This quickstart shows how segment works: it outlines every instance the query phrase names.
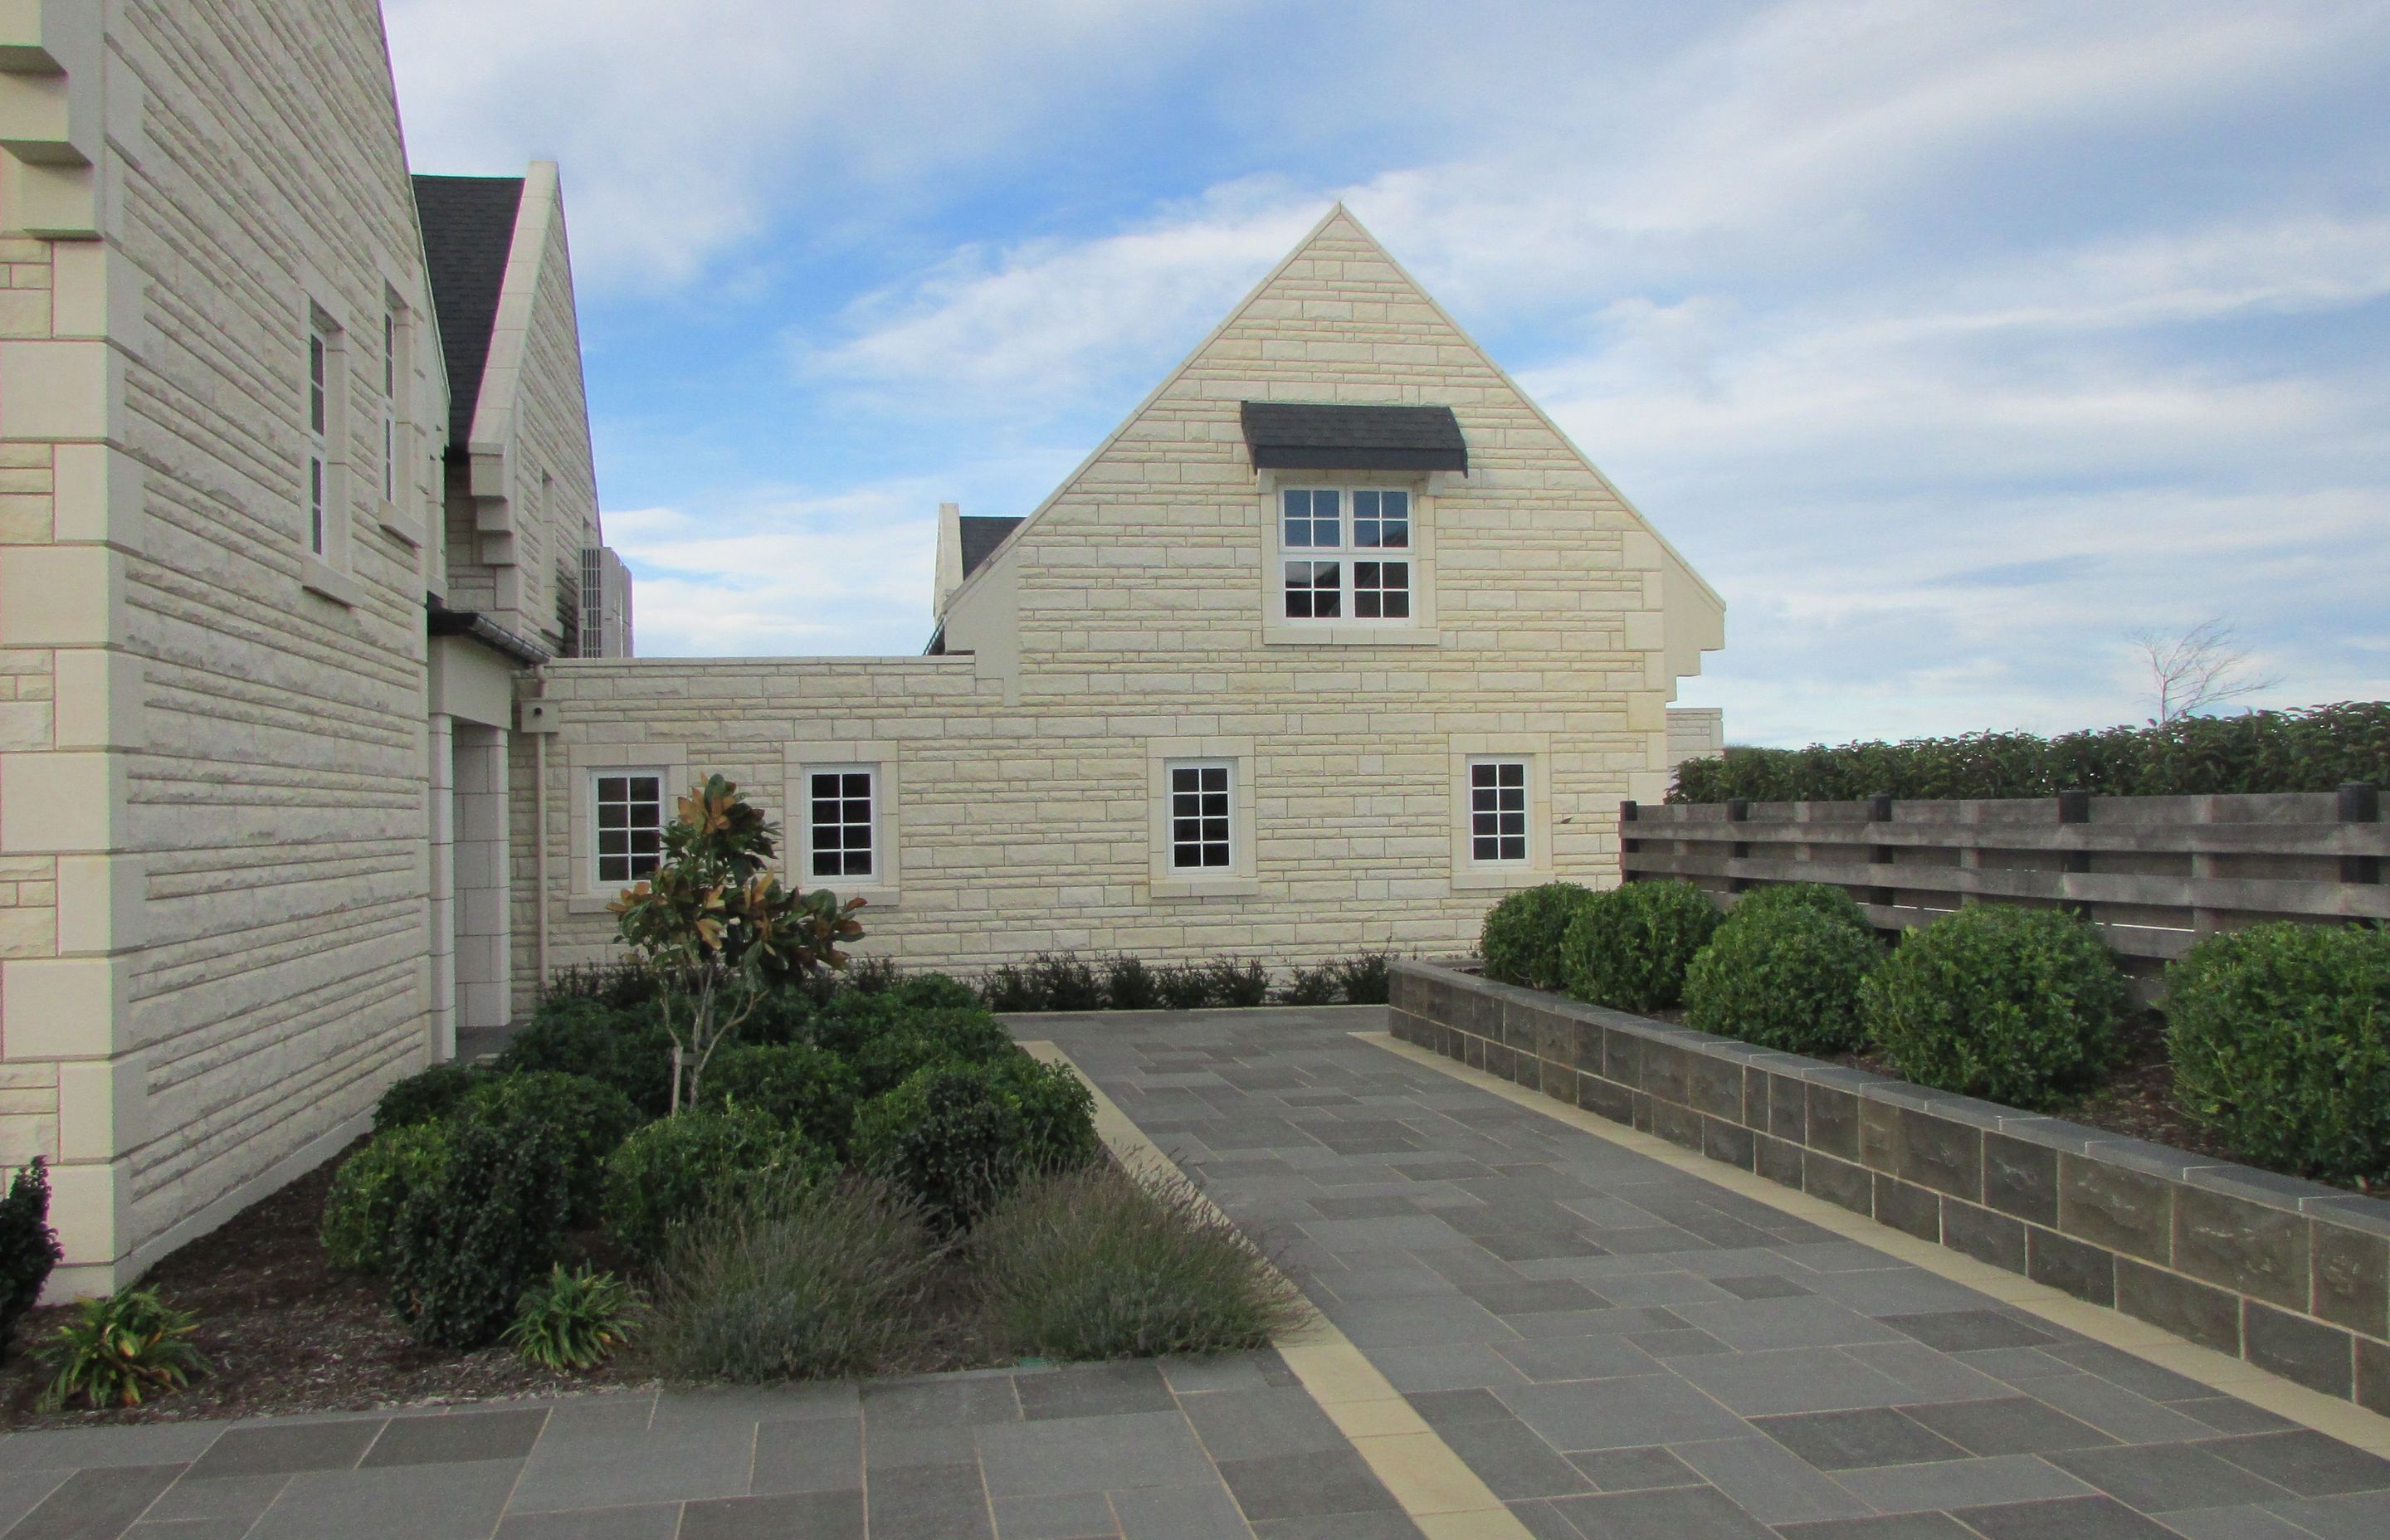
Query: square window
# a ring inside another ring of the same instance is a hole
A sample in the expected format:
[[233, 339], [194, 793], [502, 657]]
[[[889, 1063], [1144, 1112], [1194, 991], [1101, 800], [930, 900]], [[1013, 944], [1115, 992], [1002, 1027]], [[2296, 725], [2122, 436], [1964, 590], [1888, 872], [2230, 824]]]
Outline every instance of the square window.
[[1296, 489], [1282, 492], [1283, 544], [1288, 549], [1337, 548], [1342, 545], [1341, 518], [1342, 492], [1332, 489]]
[[662, 776], [654, 772], [606, 773], [594, 777], [593, 801], [596, 827], [596, 880], [600, 884], [627, 884], [653, 875], [659, 863], [662, 846]]
[[1409, 493], [1397, 490], [1365, 489], [1354, 493], [1354, 545], [1366, 549], [1406, 549], [1409, 545]]
[[814, 877], [869, 877], [875, 875], [876, 834], [875, 802], [876, 772], [867, 769], [812, 772], [808, 778], [810, 872]]
[[1354, 611], [1356, 619], [1407, 619], [1409, 611], [1409, 563], [1406, 561], [1365, 561], [1354, 563]]
[[1285, 614], [1290, 619], [1335, 619], [1342, 614], [1342, 563], [1333, 561], [1297, 560], [1285, 563]]

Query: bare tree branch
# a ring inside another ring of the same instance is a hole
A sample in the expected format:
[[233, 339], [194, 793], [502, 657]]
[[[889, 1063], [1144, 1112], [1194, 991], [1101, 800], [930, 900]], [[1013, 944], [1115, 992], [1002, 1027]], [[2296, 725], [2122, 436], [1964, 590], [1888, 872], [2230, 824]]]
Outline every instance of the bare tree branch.
[[2150, 673], [2150, 697], [2156, 712], [2152, 721], [2161, 725], [2199, 711], [2273, 687], [2282, 682], [2281, 675], [2258, 675], [2249, 670], [2250, 652], [2239, 645], [2235, 628], [2221, 616], [2200, 622], [2176, 635], [2147, 628], [2127, 634], [2127, 639], [2144, 654]]

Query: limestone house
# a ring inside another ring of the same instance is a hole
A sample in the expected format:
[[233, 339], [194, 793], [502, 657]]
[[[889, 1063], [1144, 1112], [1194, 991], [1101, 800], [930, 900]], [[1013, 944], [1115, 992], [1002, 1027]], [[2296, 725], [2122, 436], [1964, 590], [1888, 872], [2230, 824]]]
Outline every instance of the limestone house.
[[564, 228], [553, 166], [480, 186], [409, 179], [378, 7], [369, 0], [246, 0], [237, 6], [23, 0], [0, 16], [0, 1160], [49, 1159], [66, 1260], [53, 1290], [106, 1290], [344, 1146], [388, 1082], [450, 1050], [456, 1026], [505, 1019], [505, 769], [515, 673], [557, 653], [627, 648], [627, 592], [598, 537]]
[[510, 784], [531, 859], [516, 858], [515, 1006], [524, 1008], [548, 969], [611, 956], [610, 895], [648, 868], [675, 790], [713, 771], [739, 780], [783, 822], [788, 878], [867, 897], [869, 949], [910, 964], [970, 969], [1050, 947], [1182, 958], [1236, 953], [1283, 966], [1369, 948], [1465, 948], [1500, 892], [1561, 876], [1595, 881], [1615, 874], [1617, 802], [1662, 796], [1668, 777], [1668, 699], [1722, 637], [1722, 602], [1619, 492], [1343, 207], [1334, 208], [1037, 508], [1018, 520], [941, 514], [933, 640], [919, 658], [558, 660], [526, 682]]

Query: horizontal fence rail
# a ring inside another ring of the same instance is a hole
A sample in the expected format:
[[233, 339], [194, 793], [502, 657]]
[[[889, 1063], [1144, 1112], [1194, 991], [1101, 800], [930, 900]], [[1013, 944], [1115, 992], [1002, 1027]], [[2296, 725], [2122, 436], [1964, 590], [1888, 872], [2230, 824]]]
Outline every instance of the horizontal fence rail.
[[1758, 802], [1621, 805], [1622, 867], [1627, 880], [1684, 879], [1714, 893], [1727, 905], [1750, 888], [1795, 880], [1826, 883], [1849, 891], [1881, 930], [1921, 926], [1971, 901], [2070, 909], [2093, 922], [2143, 984], [2201, 936], [2274, 918], [2315, 922], [2390, 919], [2390, 889], [2380, 880], [2390, 843], [2377, 787], [2355, 784], [2332, 793], [2101, 798], [2075, 791], [2038, 799]]

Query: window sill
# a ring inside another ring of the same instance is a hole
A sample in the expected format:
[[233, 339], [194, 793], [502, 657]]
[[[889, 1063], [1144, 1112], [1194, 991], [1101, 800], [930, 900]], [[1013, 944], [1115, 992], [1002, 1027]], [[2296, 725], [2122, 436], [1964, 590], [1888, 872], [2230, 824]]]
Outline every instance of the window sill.
[[568, 896], [565, 908], [569, 915], [606, 914], [620, 893], [575, 893]]
[[863, 914], [866, 920], [874, 912], [894, 909], [901, 906], [901, 891], [893, 887], [849, 887], [831, 882], [801, 882], [795, 885], [796, 891], [806, 892], [818, 892], [826, 888], [836, 895], [841, 902], [854, 898], [864, 899], [867, 905]]
[[1265, 646], [1391, 646], [1434, 647], [1442, 645], [1441, 632], [1432, 628], [1353, 624], [1317, 626], [1300, 626], [1266, 622], [1263, 638]]
[[355, 580], [311, 554], [302, 553], [300, 579], [303, 590], [347, 608], [354, 608], [362, 602], [363, 593]]
[[425, 542], [419, 522], [405, 514], [394, 504], [385, 501], [379, 505], [377, 518], [379, 527], [387, 533], [413, 548], [420, 549]]
[[1550, 870], [1523, 865], [1515, 866], [1490, 866], [1463, 868], [1455, 871], [1449, 880], [1455, 891], [1478, 891], [1526, 888], [1551, 881], [1554, 877]]
[[1219, 877], [1215, 878], [1156, 878], [1150, 882], [1150, 897], [1157, 901], [1174, 901], [1255, 895], [1260, 892], [1259, 880], [1251, 877]]

